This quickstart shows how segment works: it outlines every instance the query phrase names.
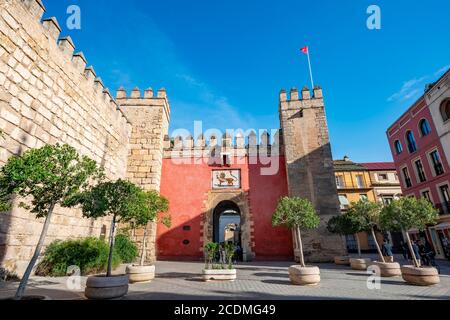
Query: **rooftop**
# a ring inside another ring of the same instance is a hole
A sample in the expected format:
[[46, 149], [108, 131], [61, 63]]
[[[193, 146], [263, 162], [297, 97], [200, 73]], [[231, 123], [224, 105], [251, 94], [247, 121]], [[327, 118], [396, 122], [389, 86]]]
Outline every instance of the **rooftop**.
[[361, 163], [362, 166], [371, 171], [387, 171], [396, 170], [396, 168], [394, 162], [376, 162], [372, 163]]

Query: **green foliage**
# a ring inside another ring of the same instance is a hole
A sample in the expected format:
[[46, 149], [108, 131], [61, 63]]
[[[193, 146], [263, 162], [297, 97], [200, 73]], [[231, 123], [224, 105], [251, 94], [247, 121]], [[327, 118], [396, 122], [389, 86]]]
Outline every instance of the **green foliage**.
[[10, 157], [5, 165], [1, 168], [0, 175], [0, 196], [1, 210], [7, 209], [13, 195], [17, 195], [23, 198], [27, 197], [31, 197], [31, 205], [21, 201], [19, 205], [29, 210], [39, 218], [47, 216], [50, 208], [56, 204], [60, 204], [64, 206], [70, 206], [68, 200], [88, 185], [90, 178], [100, 178], [102, 175], [102, 171], [98, 169], [96, 162], [85, 156], [80, 156], [75, 149], [67, 145], [45, 145], [43, 148], [27, 150], [23, 155]]
[[[106, 242], [95, 238], [86, 238], [78, 240], [56, 241], [50, 244], [46, 250], [42, 261], [38, 264], [36, 274], [40, 276], [65, 276], [69, 266], [79, 266], [82, 275], [86, 275], [100, 273], [106, 270], [108, 261], [109, 247]], [[113, 267], [117, 267], [121, 261], [118, 253], [114, 250], [112, 263]]]
[[[141, 191], [139, 187], [128, 181], [120, 179], [113, 182], [109, 181], [100, 183], [92, 187], [91, 189], [80, 194], [75, 197], [77, 203], [81, 204], [83, 215], [88, 218], [92, 218], [96, 219], [110, 215], [117, 217], [116, 223], [122, 220], [126, 221], [139, 214], [135, 212], [139, 206], [135, 203], [140, 201]], [[138, 210], [143, 210], [140, 206]]]
[[206, 269], [210, 269], [214, 262], [219, 249], [219, 244], [213, 242], [209, 242], [204, 246], [205, 258], [205, 265]]
[[138, 250], [137, 246], [133, 243], [127, 235], [123, 234], [118, 234], [115, 238], [114, 249], [117, 253], [123, 263], [131, 263], [135, 261], [135, 260], [138, 256]]
[[327, 228], [329, 232], [341, 235], [351, 235], [355, 234], [359, 232], [359, 226], [357, 222], [355, 220], [352, 215], [347, 214], [343, 214], [341, 215], [335, 216], [333, 217], [328, 221]]
[[380, 220], [381, 227], [386, 230], [393, 231], [405, 231], [414, 228], [422, 231], [426, 229], [427, 225], [435, 225], [439, 217], [439, 213], [430, 202], [424, 199], [417, 200], [416, 198], [410, 197], [406, 197], [394, 201], [382, 209]]
[[314, 229], [318, 227], [320, 223], [320, 219], [313, 205], [309, 200], [296, 197], [283, 197], [279, 202], [276, 210], [272, 218], [272, 222], [273, 226], [279, 226], [283, 225], [291, 229], [297, 228], [298, 227], [304, 229]]
[[379, 225], [379, 221], [382, 208], [382, 205], [378, 203], [369, 201], [364, 199], [357, 202], [353, 202], [350, 207], [346, 214], [351, 220], [355, 225], [357, 232], [370, 231], [376, 226]]
[[[234, 244], [230, 243], [225, 243], [223, 246], [223, 253], [225, 262], [217, 259], [220, 255], [219, 255], [221, 246], [217, 243], [211, 242], [206, 244], [204, 248], [205, 258], [205, 269], [223, 269], [227, 268], [229, 269], [233, 269], [233, 259], [235, 252], [236, 248]], [[225, 265], [226, 262], [226, 267]]]
[[228, 267], [228, 269], [233, 269], [233, 258], [235, 254], [236, 246], [232, 243], [225, 243], [224, 245], [225, 255]]
[[[132, 222], [137, 227], [145, 227], [149, 222], [156, 221], [159, 213], [166, 213], [169, 208], [169, 203], [167, 199], [155, 191], [147, 191], [147, 192], [140, 190], [134, 197], [133, 201], [130, 205], [130, 215], [127, 216], [125, 220]], [[171, 217], [168, 215], [163, 215], [160, 220], [165, 226], [170, 227], [171, 225]]]

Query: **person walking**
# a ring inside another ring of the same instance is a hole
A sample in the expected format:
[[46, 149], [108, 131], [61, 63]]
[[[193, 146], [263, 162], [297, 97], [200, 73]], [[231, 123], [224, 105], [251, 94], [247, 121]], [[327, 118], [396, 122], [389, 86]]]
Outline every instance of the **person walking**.
[[418, 248], [419, 252], [419, 254], [423, 263], [423, 265], [429, 265], [429, 259], [427, 255], [427, 252], [426, 247], [422, 240], [418, 240], [417, 243]]
[[400, 241], [400, 246], [403, 257], [406, 260], [408, 260], [408, 257], [410, 257], [409, 251], [407, 245], [404, 241]]
[[[420, 267], [421, 265], [421, 258], [418, 243], [417, 245], [418, 239], [417, 241], [413, 241], [412, 243], [412, 247], [414, 252], [414, 254], [419, 265]], [[411, 259], [412, 261], [412, 256]]]
[[386, 262], [394, 262], [394, 258], [392, 250], [392, 246], [387, 238], [385, 238], [383, 242], [382, 249], [382, 253], [384, 257]]

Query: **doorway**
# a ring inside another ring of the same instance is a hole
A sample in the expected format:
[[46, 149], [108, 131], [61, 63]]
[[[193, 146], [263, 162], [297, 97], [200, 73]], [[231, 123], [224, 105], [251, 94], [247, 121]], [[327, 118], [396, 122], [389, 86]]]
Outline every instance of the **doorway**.
[[232, 201], [227, 200], [221, 202], [215, 207], [213, 215], [213, 238], [214, 242], [219, 243], [230, 242], [236, 245], [241, 246], [241, 215], [240, 210], [236, 203]]

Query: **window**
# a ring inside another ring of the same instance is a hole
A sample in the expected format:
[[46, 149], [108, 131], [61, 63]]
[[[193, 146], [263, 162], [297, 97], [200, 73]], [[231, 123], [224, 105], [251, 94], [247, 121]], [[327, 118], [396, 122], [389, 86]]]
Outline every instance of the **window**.
[[359, 188], [364, 188], [365, 186], [364, 179], [363, 175], [356, 175], [356, 180], [358, 189]]
[[413, 153], [417, 151], [417, 147], [413, 132], [412, 134], [412, 131], [408, 131], [406, 134], [406, 138], [407, 142], [408, 150], [410, 153]]
[[411, 181], [407, 167], [404, 167], [402, 170], [404, 181], [407, 188], [413, 187], [412, 186], [412, 185]]
[[384, 181], [388, 180], [388, 178], [387, 174], [379, 174], [378, 177], [380, 181]]
[[416, 160], [415, 163], [415, 165], [418, 177], [420, 182], [425, 182], [426, 180], [426, 178], [422, 163], [421, 164], [421, 160]]
[[436, 176], [442, 175], [444, 172], [443, 166], [442, 164], [437, 150], [434, 151], [430, 153], [430, 157], [432, 161], [434, 169]]
[[335, 177], [336, 179], [336, 184], [338, 188], [343, 188], [344, 186], [343, 176], [337, 176]]
[[349, 208], [350, 204], [350, 202], [348, 200], [346, 195], [339, 195], [340, 206], [341, 210], [345, 210]]
[[446, 99], [441, 105], [441, 107], [440, 109], [442, 117], [444, 122], [450, 119], [450, 99]]
[[403, 151], [402, 145], [400, 141], [398, 140], [396, 140], [394, 144], [395, 150], [397, 155], [402, 153]]
[[222, 154], [222, 166], [230, 166], [231, 164], [230, 156], [227, 154]]
[[428, 121], [426, 119], [422, 119], [419, 124], [419, 129], [422, 137], [426, 136], [431, 133], [431, 128]]
[[367, 194], [360, 194], [360, 200], [364, 201], [368, 201], [368, 197]]
[[450, 194], [448, 185], [444, 185], [439, 187], [443, 201], [444, 201], [443, 206], [446, 210], [446, 212], [450, 212]]
[[431, 191], [427, 190], [422, 192], [422, 197], [432, 203], [430, 192]]
[[355, 236], [356, 235], [347, 235], [345, 236], [346, 240], [347, 249], [350, 250], [357, 250], [357, 242]]
[[389, 205], [392, 201], [393, 203], [394, 197], [392, 196], [382, 196], [382, 201], [384, 205]]

